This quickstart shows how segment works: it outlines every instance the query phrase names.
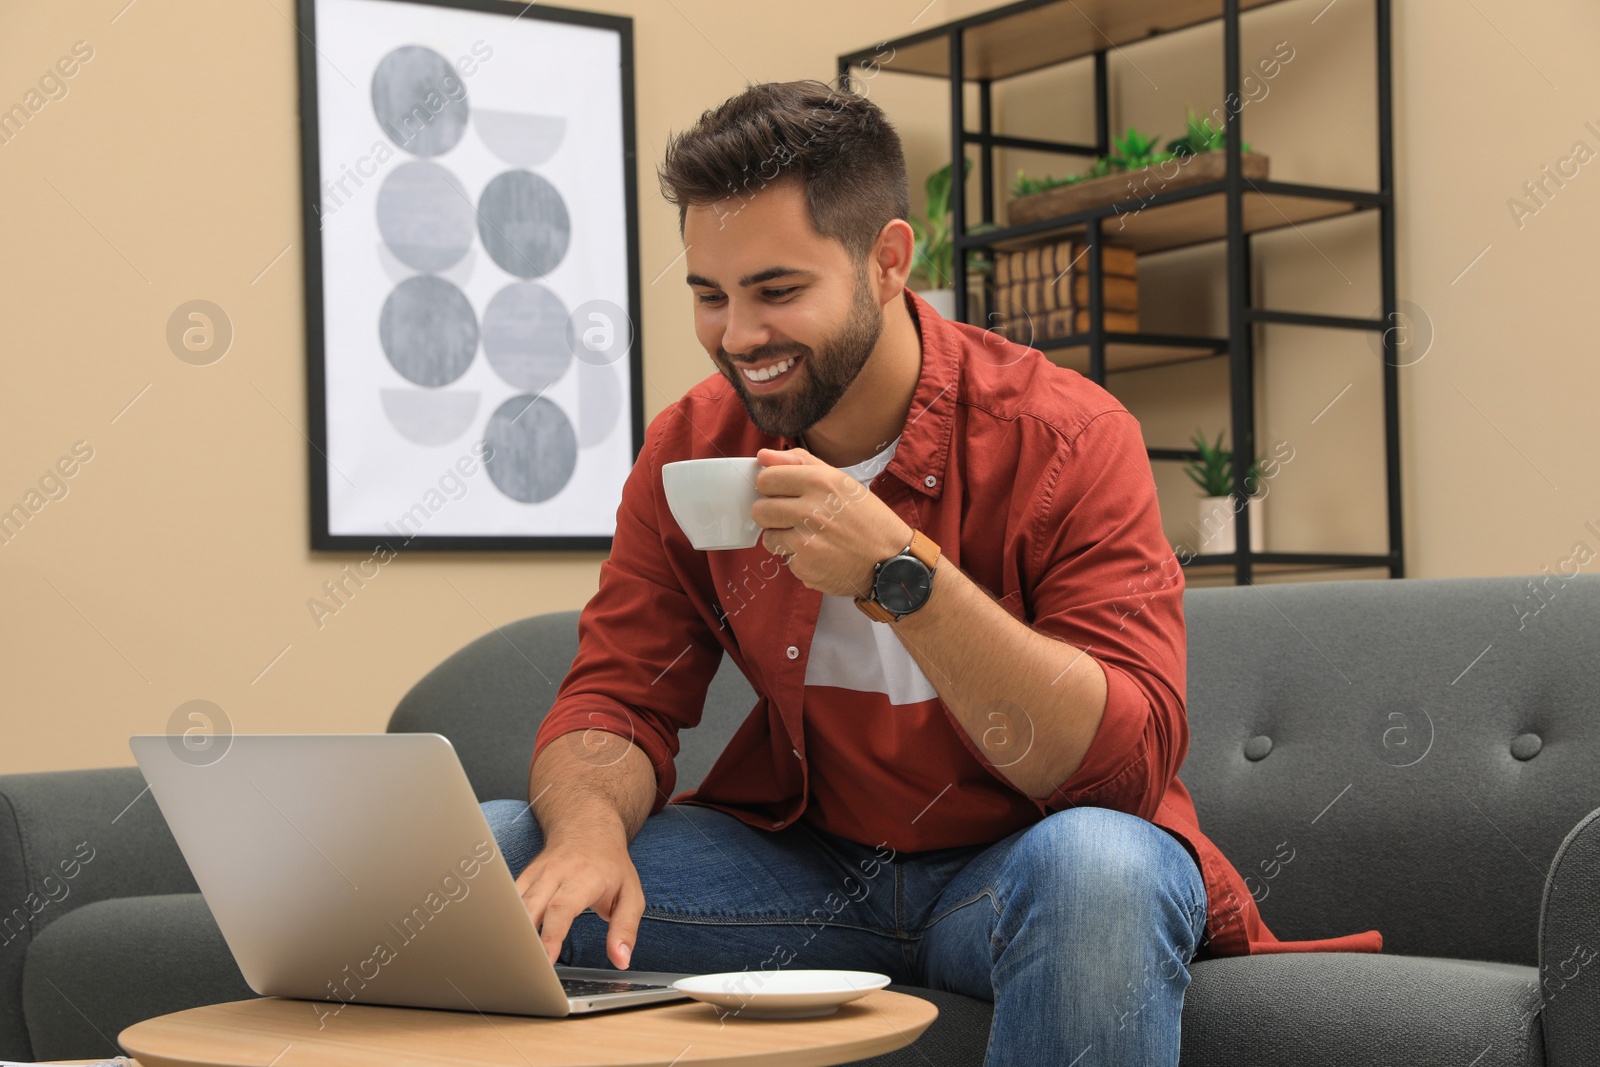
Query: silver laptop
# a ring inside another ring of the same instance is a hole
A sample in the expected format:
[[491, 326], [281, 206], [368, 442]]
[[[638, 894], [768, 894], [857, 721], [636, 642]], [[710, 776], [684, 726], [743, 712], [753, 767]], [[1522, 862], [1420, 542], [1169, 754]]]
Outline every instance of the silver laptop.
[[685, 998], [669, 984], [687, 974], [553, 966], [450, 742], [437, 733], [361, 734], [207, 736], [201, 746], [180, 735], [134, 735], [129, 746], [247, 983], [257, 994], [309, 1000], [324, 1025], [346, 1002], [555, 1017]]

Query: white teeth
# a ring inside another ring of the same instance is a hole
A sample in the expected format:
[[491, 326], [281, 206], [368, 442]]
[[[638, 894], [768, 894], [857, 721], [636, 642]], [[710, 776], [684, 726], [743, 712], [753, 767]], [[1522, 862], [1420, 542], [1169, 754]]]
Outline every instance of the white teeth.
[[763, 370], [753, 371], [744, 368], [743, 372], [749, 380], [757, 382], [769, 380], [785, 372], [793, 366], [798, 357], [792, 357], [786, 361]]

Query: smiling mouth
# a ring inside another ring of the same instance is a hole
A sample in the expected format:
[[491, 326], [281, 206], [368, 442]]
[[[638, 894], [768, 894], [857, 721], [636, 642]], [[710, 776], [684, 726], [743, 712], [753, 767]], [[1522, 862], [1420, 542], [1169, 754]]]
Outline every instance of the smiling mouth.
[[797, 355], [780, 362], [755, 369], [740, 367], [739, 371], [750, 383], [762, 383], [775, 380], [787, 373], [796, 365], [800, 357]]

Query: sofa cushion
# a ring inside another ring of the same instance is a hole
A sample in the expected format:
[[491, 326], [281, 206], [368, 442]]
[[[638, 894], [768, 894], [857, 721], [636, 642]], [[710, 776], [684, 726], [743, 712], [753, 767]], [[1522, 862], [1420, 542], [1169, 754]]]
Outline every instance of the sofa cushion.
[[[1399, 1067], [1443, 1062], [1466, 1067], [1544, 1067], [1542, 1036], [1537, 1015], [1536, 971], [1532, 967], [1474, 961], [1340, 954], [1292, 954], [1211, 960], [1195, 964], [1184, 1006], [1182, 1060], [1185, 1067], [1282, 1067], [1347, 1067], [1351, 1063]], [[955, 994], [892, 984], [890, 989], [934, 1001], [940, 1017], [916, 1043], [893, 1053], [856, 1062], [850, 1067], [981, 1067], [991, 1022], [992, 1004]]]
[[23, 969], [22, 1008], [37, 1060], [106, 1057], [122, 1053], [115, 1042], [121, 1030], [146, 1019], [200, 1005], [254, 998], [200, 893], [114, 898], [79, 907], [47, 926], [28, 949]]
[[1543, 1067], [1544, 1057], [1535, 968], [1512, 965], [1432, 958], [1342, 953], [1311, 953], [1211, 959], [1194, 965], [1183, 1016], [1182, 1063], [1187, 1067], [1236, 1067], [1248, 1064], [1292, 1064], [1296, 1067], [1347, 1067], [1351, 1064], [1409, 1066], [1430, 1063], [1477, 1067]]
[[[436, 732], [451, 739], [479, 801], [527, 797], [529, 770], [537, 731], [577, 653], [579, 611], [571, 610], [528, 617], [497, 627], [447, 657], [417, 682], [399, 702], [387, 725], [388, 732]], [[732, 659], [725, 655], [708, 687], [700, 725], [679, 733], [680, 752], [675, 760], [678, 793], [696, 787], [758, 701], [755, 693]]]
[[557, 690], [577, 653], [579, 610], [543, 613], [500, 625], [447, 656], [417, 681], [399, 702], [387, 725], [387, 732], [436, 732], [450, 739], [479, 800], [527, 797], [528, 772], [537, 728], [554, 701]]
[[[1535, 964], [1540, 896], [1551, 861], [1566, 833], [1600, 802], [1595, 770], [1600, 736], [1600, 575], [1580, 575], [1532, 593], [1525, 578], [1426, 579], [1320, 582], [1187, 591], [1189, 752], [1179, 774], [1194, 798], [1202, 829], [1245, 876], [1268, 927], [1282, 939], [1316, 938], [1378, 929], [1387, 953]], [[1262, 735], [1273, 743], [1263, 758], [1251, 759], [1245, 747]]]

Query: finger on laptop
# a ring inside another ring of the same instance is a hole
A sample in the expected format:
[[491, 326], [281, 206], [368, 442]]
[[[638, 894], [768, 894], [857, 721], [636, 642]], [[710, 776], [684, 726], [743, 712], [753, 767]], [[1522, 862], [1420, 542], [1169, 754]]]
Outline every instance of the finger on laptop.
[[557, 961], [561, 947], [575, 917], [590, 905], [580, 899], [584, 894], [576, 892], [570, 883], [564, 883], [556, 892], [545, 907], [540, 928], [540, 938], [553, 965]]
[[548, 856], [538, 856], [516, 879], [517, 886], [552, 964], [556, 962], [571, 919], [588, 906], [587, 902], [569, 910], [563, 922], [560, 908], [556, 906], [556, 896], [564, 890], [571, 894], [570, 882], [549, 861]]
[[611, 904], [602, 911], [599, 904], [594, 905], [597, 914], [608, 923], [607, 950], [608, 957], [618, 969], [627, 969], [631, 959], [631, 951], [637, 940], [637, 931], [645, 904], [645, 899], [636, 869], [630, 868], [629, 876]]

